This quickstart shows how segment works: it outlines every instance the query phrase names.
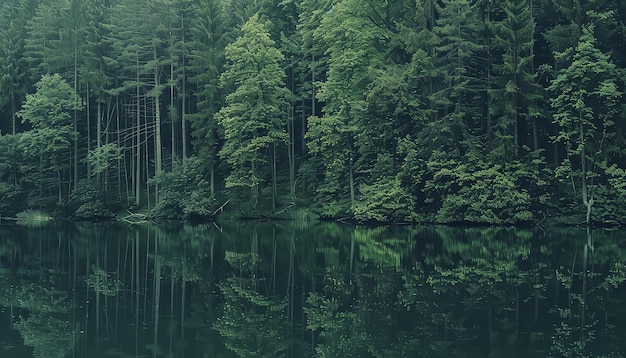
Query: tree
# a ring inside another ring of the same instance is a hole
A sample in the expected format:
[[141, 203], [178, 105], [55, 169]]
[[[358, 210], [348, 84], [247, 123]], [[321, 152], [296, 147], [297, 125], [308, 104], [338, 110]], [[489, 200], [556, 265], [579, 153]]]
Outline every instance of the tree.
[[317, 190], [325, 210], [332, 215], [349, 211], [343, 203], [348, 195], [350, 208], [356, 201], [355, 168], [358, 152], [355, 141], [359, 128], [357, 124], [364, 121], [367, 107], [364, 92], [371, 79], [368, 75], [369, 60], [377, 56], [372, 45], [378, 34], [375, 28], [363, 20], [363, 7], [350, 1], [336, 4], [326, 13], [314, 35], [327, 46], [328, 62], [327, 78], [319, 87], [318, 98], [326, 102], [322, 118], [310, 117], [306, 136], [309, 152], [312, 157], [321, 161], [324, 181], [318, 186]]
[[[134, 169], [133, 177], [135, 204], [141, 205], [142, 192], [145, 182], [142, 178], [148, 179], [150, 173], [147, 158], [154, 158], [154, 173], [158, 175], [162, 170], [162, 160], [160, 98], [164, 87], [160, 79], [162, 64], [160, 56], [161, 46], [164, 42], [162, 38], [165, 27], [160, 23], [162, 12], [161, 2], [151, 2], [148, 6], [140, 1], [128, 1], [116, 4], [111, 11], [110, 40], [114, 61], [120, 71], [117, 75], [119, 79], [118, 86], [112, 93], [128, 95], [132, 104], [128, 111], [134, 118], [133, 145], [131, 149], [134, 153], [133, 159]], [[153, 145], [153, 156], [149, 155], [149, 144]], [[158, 187], [155, 194], [158, 199]], [[148, 140], [153, 137], [153, 141]]]
[[231, 165], [231, 172], [226, 181], [226, 187], [249, 187], [255, 190], [254, 197], [258, 196], [258, 186], [265, 181], [264, 167], [269, 161], [273, 191], [272, 203], [275, 208], [276, 193], [276, 146], [287, 142], [288, 138], [284, 124], [284, 115], [289, 104], [288, 99], [290, 94], [284, 83], [285, 74], [281, 66], [284, 56], [275, 46], [275, 42], [271, 39], [266, 25], [262, 23], [258, 15], [253, 15], [242, 28], [242, 36], [226, 47], [226, 69], [221, 78], [222, 87], [229, 89], [232, 85], [233, 90], [226, 98], [226, 104], [217, 115], [219, 123], [224, 129], [224, 146], [218, 154]]
[[436, 25], [433, 31], [438, 36], [438, 45], [435, 49], [435, 65], [444, 85], [442, 89], [434, 95], [442, 102], [444, 115], [451, 115], [461, 120], [465, 116], [474, 117], [482, 112], [475, 102], [481, 82], [477, 77], [481, 73], [477, 70], [481, 67], [478, 54], [485, 48], [480, 42], [479, 36], [484, 26], [480, 21], [470, 2], [466, 0], [446, 0], [436, 6], [439, 16], [436, 21]]
[[0, 70], [3, 74], [0, 77], [0, 109], [11, 116], [11, 134], [17, 134], [17, 119], [16, 114], [22, 101], [27, 91], [28, 84], [27, 77], [27, 62], [24, 56], [24, 44], [26, 36], [26, 24], [28, 19], [32, 17], [37, 0], [17, 0], [3, 2], [0, 8], [0, 23], [7, 24], [0, 27]]
[[[216, 171], [219, 161], [218, 153], [220, 144], [221, 136], [215, 116], [223, 102], [223, 97], [219, 88], [219, 77], [223, 67], [224, 59], [224, 14], [214, 1], [203, 0], [194, 5], [195, 16], [191, 21], [191, 39], [189, 61], [189, 71], [190, 83], [195, 85], [196, 111], [188, 116], [192, 127], [193, 145], [197, 156], [208, 170], [210, 175], [211, 196], [216, 193]], [[183, 136], [183, 151], [186, 155], [185, 135]]]
[[22, 108], [17, 114], [23, 122], [32, 125], [32, 129], [21, 137], [24, 154], [31, 158], [31, 162], [39, 161], [40, 185], [40, 198], [43, 193], [44, 176], [53, 173], [56, 177], [56, 184], [58, 191], [58, 203], [63, 203], [63, 180], [69, 168], [68, 158], [70, 151], [70, 145], [78, 134], [72, 129], [71, 112], [82, 108], [76, 101], [75, 93], [68, 83], [57, 74], [53, 75], [44, 75], [36, 85], [37, 92], [27, 95]]
[[577, 46], [555, 54], [558, 59], [569, 59], [571, 63], [559, 71], [548, 89], [556, 94], [549, 100], [554, 112], [553, 119], [559, 130], [554, 140], [565, 145], [568, 155], [559, 168], [566, 178], [571, 179], [572, 189], [577, 194], [576, 176], [580, 179], [580, 195], [586, 211], [586, 223], [591, 225], [591, 217], [597, 178], [600, 169], [606, 168], [608, 159], [607, 142], [614, 134], [614, 120], [619, 111], [619, 100], [621, 96], [618, 86], [619, 76], [615, 65], [607, 54], [602, 53], [596, 46], [594, 26], [591, 24], [584, 27]]
[[541, 98], [540, 88], [535, 79], [536, 75], [533, 71], [533, 52], [535, 27], [528, 1], [506, 1], [502, 6], [502, 19], [494, 22], [491, 26], [494, 34], [492, 51], [502, 57], [493, 64], [494, 75], [494, 82], [493, 87], [488, 89], [492, 104], [489, 109], [493, 115], [499, 117], [496, 124], [500, 151], [505, 160], [510, 160], [518, 157], [518, 151], [520, 147], [519, 128], [526, 128], [525, 123], [534, 122], [539, 113], [537, 109], [537, 101]]
[[21, 133], [14, 135], [0, 135], [0, 213], [5, 216], [8, 215], [14, 215], [24, 209], [25, 210], [23, 197], [24, 193], [19, 183], [22, 176], [20, 172], [20, 167], [23, 162], [23, 154], [19, 145]]

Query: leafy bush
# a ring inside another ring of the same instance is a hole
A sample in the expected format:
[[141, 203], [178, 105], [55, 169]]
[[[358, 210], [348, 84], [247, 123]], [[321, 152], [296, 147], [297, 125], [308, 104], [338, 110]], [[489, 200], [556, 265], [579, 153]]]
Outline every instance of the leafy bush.
[[23, 204], [21, 200], [19, 200], [23, 197], [21, 190], [18, 186], [10, 184], [4, 182], [0, 182], [0, 214], [4, 216], [12, 216], [16, 214], [21, 209], [23, 209]]
[[102, 199], [102, 194], [101, 192], [94, 182], [84, 180], [79, 182], [70, 197], [70, 207], [74, 212], [73, 217], [80, 220], [95, 220], [110, 219], [115, 216], [105, 205]]
[[362, 185], [360, 188], [360, 199], [354, 206], [353, 211], [356, 219], [362, 221], [395, 222], [407, 222], [412, 221], [414, 202], [413, 198], [401, 187], [399, 179], [392, 178], [385, 180], [380, 180], [370, 185]]
[[445, 163], [435, 162], [429, 163], [429, 168], [433, 173], [433, 178], [426, 183], [426, 190], [434, 195], [429, 200], [441, 202], [441, 206], [437, 212], [437, 221], [444, 223], [465, 222], [487, 224], [512, 224], [529, 222], [533, 220], [533, 216], [530, 210], [531, 199], [527, 190], [520, 188], [516, 182], [515, 172], [507, 171], [503, 166], [474, 159], [470, 159], [466, 162], [459, 163], [449, 161]]
[[150, 180], [149, 184], [154, 185], [158, 185], [159, 191], [159, 201], [152, 211], [154, 216], [174, 219], [191, 218], [207, 218], [211, 216], [215, 207], [216, 203], [215, 197], [210, 193], [210, 186], [207, 180], [202, 176], [200, 168], [202, 164], [196, 157], [189, 157], [179, 170], [175, 170], [171, 172], [165, 172]]

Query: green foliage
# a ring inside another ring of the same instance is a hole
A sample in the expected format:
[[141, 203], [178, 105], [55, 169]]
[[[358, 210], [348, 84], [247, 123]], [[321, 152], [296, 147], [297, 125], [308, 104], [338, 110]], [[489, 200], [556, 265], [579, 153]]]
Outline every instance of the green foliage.
[[73, 217], [78, 219], [89, 220], [109, 219], [114, 217], [113, 213], [108, 209], [106, 207], [103, 201], [103, 196], [100, 189], [95, 182], [84, 180], [77, 184], [70, 197], [70, 207], [73, 211]]
[[[57, 74], [52, 75], [44, 75], [36, 85], [37, 91], [33, 94], [28, 94], [22, 108], [17, 114], [23, 122], [31, 125], [32, 129], [22, 134], [19, 138], [19, 146], [24, 157], [25, 164], [22, 168], [24, 175], [23, 182], [33, 184], [39, 183], [39, 189], [37, 205], [52, 205], [56, 200], [56, 206], [63, 203], [63, 194], [67, 194], [68, 190], [64, 190], [61, 178], [62, 173], [66, 173], [70, 166], [68, 159], [72, 142], [76, 139], [78, 133], [73, 130], [71, 123], [71, 112], [80, 107], [76, 100], [76, 94], [66, 81]], [[45, 196], [43, 191], [54, 193], [53, 188], [56, 188], [56, 197], [52, 195]]]
[[232, 92], [226, 96], [226, 104], [217, 115], [218, 121], [224, 129], [224, 144], [219, 154], [231, 165], [231, 172], [226, 181], [226, 187], [255, 187], [266, 181], [265, 167], [268, 161], [266, 153], [275, 149], [276, 145], [287, 143], [288, 138], [284, 125], [284, 118], [288, 104], [289, 92], [284, 84], [285, 74], [281, 66], [284, 57], [271, 38], [266, 26], [258, 15], [253, 15], [242, 28], [242, 35], [226, 47], [226, 69], [221, 78], [222, 87]]
[[406, 192], [402, 187], [399, 179], [391, 178], [381, 179], [370, 185], [365, 184], [360, 187], [360, 193], [359, 200], [355, 202], [353, 209], [354, 217], [358, 220], [362, 221], [395, 222], [412, 222], [415, 205], [413, 197]]
[[549, 88], [556, 95], [550, 99], [551, 105], [554, 110], [554, 121], [559, 131], [554, 140], [565, 145], [567, 152], [567, 158], [562, 162], [560, 172], [570, 173], [566, 176], [571, 182], [573, 192], [580, 190], [580, 197], [586, 210], [586, 222], [590, 225], [592, 208], [597, 198], [599, 185], [605, 180], [602, 170], [611, 158], [608, 156], [607, 143], [614, 135], [614, 122], [620, 109], [619, 102], [622, 95], [618, 87], [620, 80], [615, 64], [610, 60], [609, 56], [597, 48], [593, 24], [584, 27], [577, 46], [556, 54], [557, 58], [569, 62], [569, 66], [561, 68]]
[[21, 188], [15, 185], [2, 182], [0, 182], [0, 213], [5, 216], [12, 216], [21, 210], [22, 203], [19, 202], [22, 197]]
[[[96, 176], [108, 201], [133, 202], [137, 206], [154, 203], [173, 217], [190, 215], [218, 195], [265, 209], [270, 195], [274, 212], [283, 200], [314, 208], [324, 216], [391, 221], [464, 220], [463, 209], [473, 205], [471, 221], [512, 223], [511, 213], [495, 214], [500, 204], [477, 193], [490, 188], [479, 180], [492, 180], [510, 211], [521, 210], [518, 220], [527, 220], [527, 209], [540, 218], [554, 214], [571, 223], [579, 221], [585, 180], [587, 209], [594, 208], [593, 222], [623, 222], [619, 174], [607, 168], [624, 161], [623, 113], [624, 8], [618, 1], [504, 1], [318, 0], [250, 1], [246, 0], [120, 1], [109, 3], [79, 0], [68, 1], [4, 0], [0, 4], [0, 130], [4, 135], [0, 142], [1, 212], [13, 213], [31, 206], [51, 211], [64, 207], [79, 180]], [[208, 191], [199, 190], [189, 201], [198, 203], [183, 212], [172, 192], [162, 194], [159, 185], [147, 188], [147, 181], [167, 168], [173, 171], [191, 155], [201, 160], [195, 167], [209, 182]], [[453, 172], [456, 183], [443, 183], [440, 168]], [[85, 216], [103, 209], [100, 202], [84, 208]], [[553, 166], [561, 183], [551, 181]]]
[[202, 162], [197, 157], [191, 157], [186, 159], [182, 166], [171, 172], [164, 172], [150, 180], [149, 184], [158, 184], [161, 191], [160, 196], [160, 200], [152, 210], [154, 215], [160, 217], [172, 218], [205, 219], [211, 218], [213, 212], [216, 208], [217, 203], [214, 196], [210, 192], [210, 185], [201, 173]]
[[80, 104], [76, 100], [76, 96], [70, 85], [57, 74], [51, 75], [44, 75], [36, 85], [36, 93], [27, 95], [22, 108], [18, 115], [23, 121], [31, 124], [34, 129], [47, 129], [63, 127], [70, 124], [72, 110], [80, 108]]
[[425, 190], [430, 193], [437, 195], [428, 199], [442, 202], [437, 214], [437, 222], [454, 223], [466, 222], [473, 223], [506, 224], [528, 223], [534, 219], [530, 209], [531, 201], [529, 193], [518, 186], [512, 172], [499, 165], [475, 160], [465, 163], [431, 161], [428, 165], [433, 174], [433, 178], [426, 183]]
[[92, 175], [100, 174], [104, 172], [110, 168], [113, 162], [122, 159], [122, 149], [115, 143], [109, 143], [95, 148], [88, 153], [86, 159], [90, 166], [92, 171]]
[[[489, 112], [496, 116], [496, 145], [499, 149], [502, 156], [501, 160], [509, 161], [517, 158], [519, 147], [523, 144], [520, 140], [520, 127], [528, 130], [540, 115], [538, 102], [542, 99], [541, 88], [537, 82], [533, 64], [533, 50], [535, 35], [535, 23], [532, 15], [531, 2], [525, 1], [506, 1], [500, 4], [500, 10], [504, 14], [502, 19], [489, 24], [493, 37], [491, 53], [494, 58], [493, 68], [495, 85], [488, 89], [490, 101]], [[536, 127], [533, 127], [534, 135], [536, 136]]]

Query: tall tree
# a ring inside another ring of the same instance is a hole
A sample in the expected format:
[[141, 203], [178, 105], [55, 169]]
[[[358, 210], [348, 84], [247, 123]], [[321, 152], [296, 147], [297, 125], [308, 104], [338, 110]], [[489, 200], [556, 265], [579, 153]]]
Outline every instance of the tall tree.
[[[95, 124], [96, 128], [95, 143], [95, 150], [100, 150], [108, 141], [109, 132], [105, 133], [109, 126], [112, 115], [112, 108], [108, 92], [111, 78], [108, 72], [106, 56], [108, 55], [109, 47], [106, 40], [109, 35], [107, 29], [110, 19], [109, 7], [101, 2], [93, 0], [86, 0], [83, 12], [85, 24], [79, 32], [84, 39], [85, 43], [82, 47], [82, 55], [79, 61], [80, 81], [86, 92], [87, 114], [87, 136], [88, 140], [87, 147], [88, 155], [92, 153], [90, 104], [92, 96], [96, 107]], [[99, 185], [102, 180], [101, 171], [96, 175]], [[104, 114], [104, 108], [108, 102], [108, 113]]]
[[69, 194], [69, 190], [63, 191], [63, 183], [67, 181], [67, 171], [70, 165], [66, 160], [70, 151], [70, 143], [76, 138], [77, 134], [73, 129], [71, 118], [71, 113], [80, 106], [69, 84], [57, 74], [53, 75], [44, 75], [36, 85], [37, 91], [33, 94], [28, 94], [22, 108], [17, 114], [25, 123], [29, 123], [33, 128], [21, 138], [24, 151], [34, 163], [39, 162], [38, 170], [40, 177], [39, 197], [43, 195], [45, 179], [55, 178], [58, 196], [58, 204], [63, 203], [64, 194]]
[[[619, 111], [619, 100], [622, 95], [618, 88], [619, 75], [615, 65], [607, 54], [602, 53], [596, 46], [593, 24], [584, 27], [577, 46], [556, 54], [557, 58], [570, 60], [570, 65], [559, 70], [549, 89], [555, 93], [550, 102], [554, 112], [554, 122], [560, 130], [555, 139], [566, 146], [567, 157], [561, 165], [570, 179], [575, 193], [580, 189], [580, 194], [586, 213], [586, 224], [590, 225], [598, 173], [602, 167], [606, 167], [608, 157], [607, 142], [614, 134], [614, 121]], [[575, 183], [575, 178], [580, 178], [579, 188]]]
[[[16, 115], [20, 105], [26, 93], [28, 84], [27, 62], [24, 56], [24, 50], [26, 35], [26, 27], [28, 19], [33, 16], [38, 0], [14, 0], [3, 2], [0, 7], [0, 23], [4, 24], [0, 28], [0, 70], [3, 74], [0, 77], [0, 110], [8, 114], [11, 119], [10, 130], [11, 134], [16, 134], [18, 125]], [[0, 131], [3, 127], [4, 126], [0, 126]]]
[[[201, 0], [194, 5], [194, 18], [190, 20], [191, 38], [189, 60], [189, 83], [195, 87], [191, 90], [196, 100], [196, 111], [188, 116], [192, 127], [193, 145], [195, 152], [209, 171], [211, 192], [213, 196], [216, 192], [216, 173], [219, 160], [218, 154], [220, 143], [220, 136], [217, 120], [215, 116], [222, 104], [223, 98], [219, 89], [219, 78], [224, 62], [224, 17], [221, 9], [216, 2], [208, 0]], [[184, 149], [187, 144], [182, 144]]]
[[528, 124], [535, 120], [538, 115], [537, 102], [541, 97], [540, 88], [536, 81], [536, 74], [532, 71], [533, 67], [534, 23], [531, 15], [529, 1], [507, 1], [502, 4], [500, 16], [491, 26], [494, 34], [492, 50], [497, 56], [493, 63], [494, 75], [493, 87], [489, 89], [491, 103], [490, 110], [497, 119], [498, 146], [501, 158], [509, 161], [517, 157], [520, 144], [520, 128], [526, 129]]
[[366, 111], [364, 91], [370, 81], [367, 70], [373, 49], [371, 45], [375, 35], [370, 26], [352, 10], [364, 10], [352, 1], [336, 3], [331, 11], [327, 12], [315, 34], [325, 45], [329, 54], [327, 78], [321, 85], [318, 95], [321, 100], [325, 101], [324, 114], [321, 118], [311, 117], [308, 124], [308, 147], [311, 155], [320, 159], [325, 180], [317, 189], [319, 194], [326, 199], [330, 197], [332, 201], [344, 201], [347, 193], [349, 200], [349, 208], [336, 208], [345, 212], [355, 203], [356, 187], [354, 178], [357, 153], [356, 145], [354, 140], [358, 130], [357, 123], [361, 121]]
[[435, 49], [435, 65], [445, 87], [435, 95], [442, 101], [444, 115], [451, 115], [461, 120], [466, 114], [471, 118], [481, 115], [481, 108], [477, 106], [475, 99], [481, 86], [481, 81], [478, 77], [481, 73], [480, 68], [485, 66], [480, 61], [479, 53], [486, 48], [481, 42], [480, 35], [483, 31], [483, 25], [478, 18], [478, 14], [468, 0], [445, 0], [436, 5], [438, 16], [433, 32], [437, 35], [438, 45]]
[[145, 80], [142, 70], [144, 65], [148, 60], [152, 52], [150, 46], [146, 39], [149, 38], [143, 22], [141, 10], [142, 4], [136, 1], [114, 3], [111, 12], [111, 23], [108, 28], [111, 36], [108, 40], [112, 49], [110, 62], [119, 70], [117, 84], [118, 88], [111, 92], [116, 95], [127, 95], [128, 104], [126, 113], [134, 123], [134, 127], [128, 137], [132, 139], [132, 145], [129, 149], [131, 159], [132, 189], [135, 205], [139, 206], [142, 202], [144, 182], [142, 172], [142, 154], [146, 153], [142, 149], [143, 136], [142, 131], [142, 119], [147, 115], [143, 110], [142, 104], [145, 99], [144, 92]]
[[[147, 4], [140, 1], [128, 1], [115, 4], [112, 10], [112, 19], [110, 27], [112, 49], [122, 76], [120, 86], [113, 92], [129, 94], [132, 105], [131, 112], [135, 120], [133, 149], [134, 153], [134, 166], [133, 185], [136, 205], [140, 205], [145, 181], [150, 175], [149, 157], [154, 159], [154, 172], [157, 176], [162, 171], [161, 116], [161, 96], [164, 88], [161, 77], [164, 63], [162, 54], [168, 27], [162, 23], [164, 12], [166, 8], [162, 2], [154, 1]], [[154, 196], [158, 199], [158, 187]], [[152, 155], [148, 150], [152, 144]], [[140, 148], [144, 145], [144, 151]]]
[[220, 78], [224, 88], [234, 88], [226, 98], [226, 104], [218, 114], [219, 123], [224, 129], [224, 137], [225, 143], [219, 154], [231, 165], [231, 172], [226, 181], [226, 187], [250, 187], [253, 191], [253, 196], [258, 198], [259, 185], [266, 181], [264, 167], [271, 172], [272, 190], [272, 202], [275, 209], [277, 192], [276, 185], [276, 147], [287, 142], [288, 138], [285, 128], [284, 118], [290, 93], [285, 85], [285, 74], [281, 65], [285, 56], [275, 47], [275, 43], [270, 37], [267, 27], [257, 15], [253, 15], [242, 28], [241, 36], [226, 47], [226, 69]]

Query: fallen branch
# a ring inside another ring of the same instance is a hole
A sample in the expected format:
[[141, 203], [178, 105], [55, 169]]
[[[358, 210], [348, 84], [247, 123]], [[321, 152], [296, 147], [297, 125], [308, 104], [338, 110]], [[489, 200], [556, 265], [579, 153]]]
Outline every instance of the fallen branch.
[[221, 213], [223, 212], [223, 208], [228, 204], [230, 200], [228, 200], [224, 203], [217, 209], [213, 212], [212, 217], [215, 217], [218, 212]]
[[118, 219], [119, 220], [121, 220], [130, 224], [139, 224], [148, 222], [150, 218], [148, 215], [137, 213], [133, 213], [129, 211], [128, 210], [129, 215], [126, 216]]

